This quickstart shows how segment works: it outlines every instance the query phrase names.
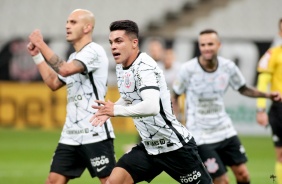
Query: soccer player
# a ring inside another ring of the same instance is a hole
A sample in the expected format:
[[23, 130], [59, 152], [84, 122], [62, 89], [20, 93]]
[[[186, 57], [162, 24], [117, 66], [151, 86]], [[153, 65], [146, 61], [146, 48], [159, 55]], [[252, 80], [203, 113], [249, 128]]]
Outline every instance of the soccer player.
[[39, 30], [34, 30], [29, 37], [30, 42], [27, 47], [30, 54], [34, 60], [46, 85], [53, 90], [57, 90], [66, 85], [67, 89], [67, 112], [66, 119], [59, 142], [54, 154], [49, 175], [46, 182], [48, 184], [58, 183], [63, 184], [74, 178], [80, 177], [86, 167], [92, 177], [98, 177], [101, 183], [104, 183], [115, 165], [115, 157], [113, 141], [115, 137], [110, 120], [107, 120], [102, 127], [94, 127], [89, 124], [89, 118], [97, 111], [90, 107], [95, 100], [103, 100], [107, 90], [108, 60], [105, 50], [99, 45], [91, 40], [95, 22], [94, 16], [90, 11], [82, 9], [75, 9], [69, 16], [66, 23], [66, 40], [72, 44], [75, 50], [69, 57], [68, 61], [64, 61], [53, 52], [44, 41], [42, 35]]
[[[267, 104], [266, 99], [260, 98], [257, 101], [257, 116], [256, 114], [257, 121], [260, 125], [265, 126], [269, 123], [272, 131], [272, 139], [274, 143], [275, 149], [276, 158], [275, 171], [277, 178], [277, 184], [282, 184], [282, 102], [273, 102], [270, 108], [267, 116], [266, 109]], [[282, 42], [281, 45], [271, 48], [263, 55], [259, 62], [257, 69], [259, 73], [258, 78], [257, 88], [262, 91], [269, 91], [267, 90], [276, 91], [282, 93]]]
[[148, 55], [139, 51], [138, 39], [139, 29], [135, 22], [128, 20], [119, 20], [111, 23], [110, 28], [109, 42], [110, 42], [112, 54], [117, 64], [116, 69], [118, 89], [121, 97], [114, 103], [99, 100], [95, 102], [102, 104], [101, 106], [95, 105], [92, 107], [99, 110], [90, 120], [93, 126], [101, 126], [109, 118], [114, 116], [133, 117], [135, 125], [143, 141], [134, 147], [120, 158], [107, 181], [107, 184], [130, 184], [145, 181], [149, 182], [163, 171], [167, 173], [179, 183], [187, 183], [196, 184], [200, 183], [207, 184], [211, 184], [212, 181], [201, 160], [197, 152], [196, 144], [190, 132], [181, 123], [177, 121], [172, 111], [170, 96], [163, 73], [159, 68], [156, 62]]
[[239, 139], [230, 119], [225, 110], [223, 97], [229, 85], [235, 90], [239, 90], [240, 94], [250, 97], [260, 97], [269, 98], [273, 100], [281, 100], [280, 94], [276, 93], [264, 93], [246, 85], [245, 79], [234, 62], [217, 55], [220, 47], [220, 41], [217, 32], [211, 29], [201, 31], [198, 38], [199, 47], [201, 55], [183, 64], [175, 81], [173, 87], [176, 98], [184, 92], [186, 96], [187, 118], [186, 126], [193, 135], [198, 146], [199, 153], [210, 174], [213, 179], [214, 184], [228, 184], [227, 167], [229, 165], [236, 178], [238, 184], [250, 184], [250, 178], [246, 164], [247, 160], [244, 149]]

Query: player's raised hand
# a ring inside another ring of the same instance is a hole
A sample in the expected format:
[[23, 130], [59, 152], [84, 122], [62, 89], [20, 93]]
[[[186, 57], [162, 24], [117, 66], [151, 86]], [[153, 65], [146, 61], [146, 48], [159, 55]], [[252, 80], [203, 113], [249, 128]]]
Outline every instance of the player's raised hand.
[[35, 45], [30, 42], [27, 44], [27, 49], [30, 55], [33, 56], [37, 55], [40, 51], [39, 50]]
[[40, 45], [43, 41], [43, 37], [39, 29], [35, 29], [29, 36], [29, 39], [31, 43], [40, 48]]

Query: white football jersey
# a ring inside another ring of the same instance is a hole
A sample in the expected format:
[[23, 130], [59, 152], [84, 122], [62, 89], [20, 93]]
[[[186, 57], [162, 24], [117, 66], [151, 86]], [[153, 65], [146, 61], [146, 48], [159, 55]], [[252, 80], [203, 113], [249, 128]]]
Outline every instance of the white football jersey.
[[67, 89], [67, 114], [61, 137], [59, 142], [62, 143], [72, 145], [77, 145], [98, 142], [106, 139], [115, 137], [112, 125], [109, 119], [102, 127], [93, 127], [89, 121], [93, 114], [97, 111], [91, 107], [96, 99], [103, 100], [106, 94], [107, 88], [108, 66], [109, 62], [104, 49], [99, 45], [93, 42], [91, 42], [79, 51], [71, 54], [68, 61], [77, 60], [81, 62], [85, 66], [86, 70], [84, 73], [75, 74], [67, 77], [63, 77], [59, 75], [59, 79], [66, 83]]
[[230, 118], [225, 110], [224, 101], [224, 95], [229, 85], [235, 90], [237, 90], [245, 84], [245, 79], [237, 66], [231, 61], [221, 57], [218, 57], [218, 68], [213, 72], [208, 72], [203, 69], [199, 63], [198, 58], [195, 58], [183, 64], [173, 85], [174, 92], [179, 95], [185, 92], [186, 96], [187, 120], [186, 124], [187, 128], [191, 131], [198, 145], [213, 143], [221, 141], [237, 134], [236, 130], [234, 128]]
[[138, 117], [133, 117], [134, 122], [138, 132], [142, 139], [142, 143], [144, 144], [148, 154], [156, 155], [165, 152], [167, 152], [178, 149], [191, 139], [191, 135], [185, 126], [178, 122], [172, 111], [172, 106], [170, 98], [170, 94], [162, 72], [157, 65], [157, 64], [150, 56], [145, 53], [141, 53], [130, 67], [124, 68], [119, 63], [116, 67], [116, 70], [118, 86], [121, 98], [126, 102], [128, 106], [137, 104], [142, 101], [140, 94], [141, 90], [151, 89], [160, 90], [160, 96], [159, 102], [160, 106], [160, 112], [156, 116]]

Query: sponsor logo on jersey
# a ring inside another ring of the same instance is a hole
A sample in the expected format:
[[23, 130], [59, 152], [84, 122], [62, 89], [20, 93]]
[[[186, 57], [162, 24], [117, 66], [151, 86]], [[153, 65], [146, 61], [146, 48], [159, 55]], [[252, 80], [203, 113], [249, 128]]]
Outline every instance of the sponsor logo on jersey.
[[89, 133], [89, 128], [84, 128], [86, 129], [78, 129], [66, 130], [66, 133], [69, 134], [80, 134]]
[[100, 156], [102, 157], [97, 157], [90, 159], [91, 163], [93, 167], [97, 167], [97, 170], [99, 173], [98, 168], [99, 167], [99, 171], [100, 169], [101, 171], [103, 167], [100, 167], [98, 166], [104, 166], [109, 163], [109, 158], [108, 158], [104, 155]]
[[[202, 176], [200, 171], [193, 171], [192, 173], [188, 174], [185, 176], [180, 176], [180, 179], [181, 183], [195, 183], [193, 182], [197, 180]], [[197, 182], [200, 183], [200, 180]]]
[[76, 95], [68, 98], [68, 103], [73, 102], [77, 102], [82, 100], [83, 99], [82, 95]]
[[73, 82], [67, 84], [67, 88], [71, 88], [73, 86]]
[[206, 166], [209, 173], [214, 173], [219, 169], [219, 165], [216, 163], [216, 159], [214, 158], [210, 158], [208, 159], [203, 163], [206, 165]]
[[167, 142], [163, 139], [159, 139], [161, 140], [148, 141], [144, 141], [144, 144], [148, 146], [156, 146], [163, 145]]
[[221, 105], [216, 104], [216, 102], [217, 98], [200, 98], [198, 104], [198, 113], [203, 115], [214, 114], [221, 112], [223, 108], [222, 107]]

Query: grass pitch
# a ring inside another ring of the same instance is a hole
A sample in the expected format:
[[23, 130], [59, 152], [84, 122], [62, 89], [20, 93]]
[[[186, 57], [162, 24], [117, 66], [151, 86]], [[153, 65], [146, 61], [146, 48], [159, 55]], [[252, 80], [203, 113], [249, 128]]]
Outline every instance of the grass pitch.
[[[0, 131], [0, 183], [7, 184], [16, 184], [20, 183], [37, 184], [44, 183], [49, 171], [49, 167], [52, 156], [60, 136], [60, 131], [26, 130], [2, 129]], [[245, 147], [249, 161], [247, 164], [251, 175], [251, 183], [256, 184], [275, 184], [276, 182], [269, 177], [274, 173], [274, 166], [275, 158], [273, 146], [270, 136], [240, 136], [242, 142]], [[136, 142], [136, 133], [116, 133], [115, 147], [117, 159], [124, 153], [124, 146], [128, 144]], [[70, 184], [90, 184], [99, 183], [98, 179], [92, 179], [87, 171], [85, 171], [81, 178], [69, 181]], [[151, 182], [151, 184], [173, 184], [177, 182], [170, 178], [166, 173], [162, 173]], [[230, 182], [232, 184], [237, 184], [231, 172], [229, 170]], [[144, 184], [148, 182], [141, 182]]]

